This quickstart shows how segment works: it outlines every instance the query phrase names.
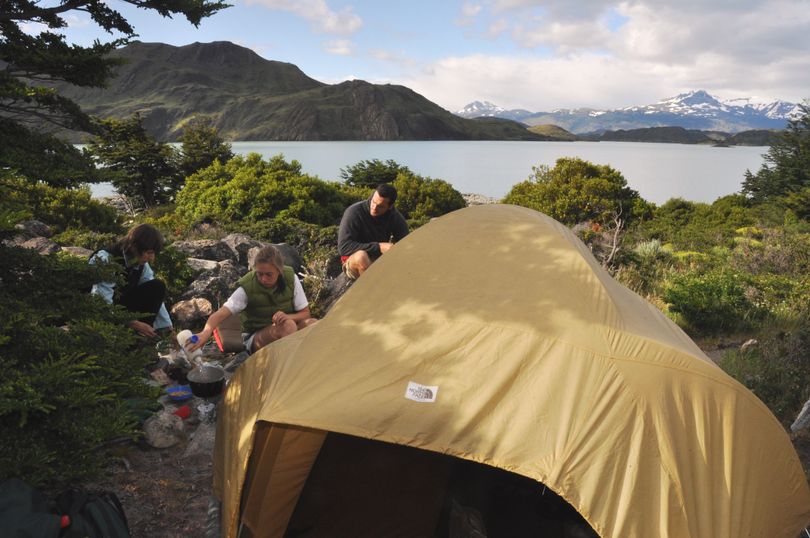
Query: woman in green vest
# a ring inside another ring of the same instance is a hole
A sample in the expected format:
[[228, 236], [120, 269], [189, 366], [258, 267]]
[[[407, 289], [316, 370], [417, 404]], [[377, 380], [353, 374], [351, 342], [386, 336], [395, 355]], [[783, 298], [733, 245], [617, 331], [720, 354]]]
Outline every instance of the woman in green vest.
[[274, 246], [266, 246], [260, 250], [255, 259], [254, 268], [238, 281], [239, 286], [228, 299], [225, 304], [209, 317], [203, 330], [197, 334], [198, 341], [188, 346], [189, 352], [203, 347], [215, 330], [229, 316], [239, 314], [241, 318], [242, 334], [246, 349], [252, 353], [272, 342], [297, 331], [314, 323], [317, 320], [311, 317], [303, 287], [291, 267], [284, 265], [280, 252]]

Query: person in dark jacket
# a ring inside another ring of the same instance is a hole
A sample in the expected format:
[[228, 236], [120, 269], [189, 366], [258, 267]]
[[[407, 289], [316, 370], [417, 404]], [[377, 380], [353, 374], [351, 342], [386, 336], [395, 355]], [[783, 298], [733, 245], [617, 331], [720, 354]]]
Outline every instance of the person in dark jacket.
[[390, 184], [380, 184], [370, 198], [349, 206], [345, 211], [341, 220], [338, 235], [338, 249], [345, 272], [352, 279], [358, 278], [372, 263], [408, 234], [408, 227], [404, 218], [394, 206], [397, 196], [397, 190]]
[[162, 249], [164, 242], [162, 234], [151, 224], [142, 224], [132, 228], [126, 236], [113, 245], [100, 250], [93, 254], [90, 259], [90, 264], [103, 263], [116, 263], [120, 266], [124, 279], [123, 287], [111, 282], [101, 282], [93, 286], [92, 293], [99, 295], [108, 303], [120, 304], [132, 313], [146, 313], [147, 315], [129, 321], [127, 325], [141, 336], [152, 338], [158, 336], [156, 330], [172, 328], [172, 324], [164, 304], [166, 286], [162, 281], [155, 279], [153, 271], [149, 264], [154, 263], [155, 257]]

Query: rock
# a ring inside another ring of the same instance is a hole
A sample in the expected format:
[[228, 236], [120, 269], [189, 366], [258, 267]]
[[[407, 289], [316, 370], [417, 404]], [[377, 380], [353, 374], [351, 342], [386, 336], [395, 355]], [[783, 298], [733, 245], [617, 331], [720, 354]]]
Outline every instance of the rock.
[[330, 257], [326, 264], [325, 274], [329, 278], [334, 278], [338, 276], [342, 273], [343, 267], [340, 260], [340, 255], [335, 255]]
[[483, 195], [472, 193], [463, 193], [462, 196], [468, 206], [478, 205], [493, 204], [498, 202], [497, 198], [488, 197]]
[[15, 225], [15, 230], [17, 230], [19, 236], [22, 236], [26, 240], [38, 237], [50, 237], [53, 235], [50, 227], [42, 222], [35, 220], [26, 220]]
[[237, 265], [231, 261], [227, 260], [218, 263], [217, 275], [225, 281], [229, 289], [235, 289], [238, 280], [248, 272], [245, 266]]
[[61, 246], [47, 238], [43, 237], [35, 237], [24, 242], [19, 246], [35, 250], [41, 254], [46, 255], [61, 251]]
[[758, 346], [758, 341], [755, 339], [749, 339], [741, 345], [740, 350], [742, 352], [744, 352], [750, 349]]
[[202, 297], [197, 297], [192, 299], [180, 301], [173, 306], [171, 310], [171, 316], [179, 326], [193, 326], [205, 321], [214, 311], [211, 301]]
[[268, 244], [253, 239], [245, 234], [235, 233], [226, 236], [222, 240], [233, 252], [236, 257], [237, 264], [247, 267], [248, 265], [248, 254], [251, 249], [256, 247], [260, 248]]
[[199, 455], [204, 455], [210, 458], [213, 454], [215, 441], [216, 427], [215, 423], [201, 422], [197, 428], [188, 444], [182, 458], [187, 458]]
[[213, 260], [209, 260], [197, 258], [190, 258], [186, 259], [188, 264], [194, 271], [199, 272], [216, 270], [219, 262]]
[[[295, 248], [285, 243], [273, 244], [273, 246], [277, 248], [281, 254], [285, 265], [292, 267], [296, 274], [301, 271], [303, 264], [303, 260]], [[248, 268], [252, 269], [253, 267], [255, 258], [261, 247], [252, 247], [248, 253]]]
[[74, 256], [87, 259], [92, 255], [94, 251], [81, 247], [70, 246], [64, 247], [60, 247], [62, 252], [66, 252]]
[[810, 399], [804, 404], [802, 409], [790, 428], [793, 433], [795, 433], [801, 430], [810, 426]]
[[168, 448], [184, 440], [186, 436], [183, 420], [169, 411], [165, 410], [147, 419], [144, 423], [143, 428], [146, 442], [151, 446], [155, 448]]
[[172, 244], [174, 248], [184, 253], [189, 257], [209, 260], [220, 261], [229, 260], [236, 261], [236, 255], [232, 249], [224, 242], [216, 240], [197, 240], [193, 241], [179, 241]]

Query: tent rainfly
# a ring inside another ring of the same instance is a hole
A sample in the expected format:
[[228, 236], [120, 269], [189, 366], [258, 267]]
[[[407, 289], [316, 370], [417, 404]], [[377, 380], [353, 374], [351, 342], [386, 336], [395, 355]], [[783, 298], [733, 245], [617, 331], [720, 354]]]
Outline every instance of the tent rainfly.
[[[245, 362], [230, 382], [221, 404], [216, 438], [214, 488], [222, 503], [222, 530], [224, 536], [434, 536], [443, 527], [449, 497], [455, 491], [452, 466], [459, 463], [504, 472], [549, 489], [567, 501], [601, 538], [795, 538], [810, 521], [810, 488], [787, 433], [762, 402], [713, 363], [686, 334], [649, 303], [612, 279], [570, 230], [543, 214], [518, 206], [492, 205], [466, 208], [436, 219], [415, 231], [372, 266], [317, 325], [269, 345]], [[478, 511], [487, 527], [496, 510], [491, 503]]]

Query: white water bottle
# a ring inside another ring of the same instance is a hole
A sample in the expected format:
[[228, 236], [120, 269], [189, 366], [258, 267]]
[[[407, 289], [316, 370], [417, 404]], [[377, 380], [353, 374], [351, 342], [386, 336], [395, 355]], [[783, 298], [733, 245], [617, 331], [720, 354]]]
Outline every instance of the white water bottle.
[[189, 329], [180, 331], [177, 335], [177, 341], [183, 351], [189, 360], [199, 362], [202, 356], [202, 349], [197, 349], [192, 352], [187, 349], [188, 345], [196, 343], [199, 341], [199, 337], [191, 332]]

